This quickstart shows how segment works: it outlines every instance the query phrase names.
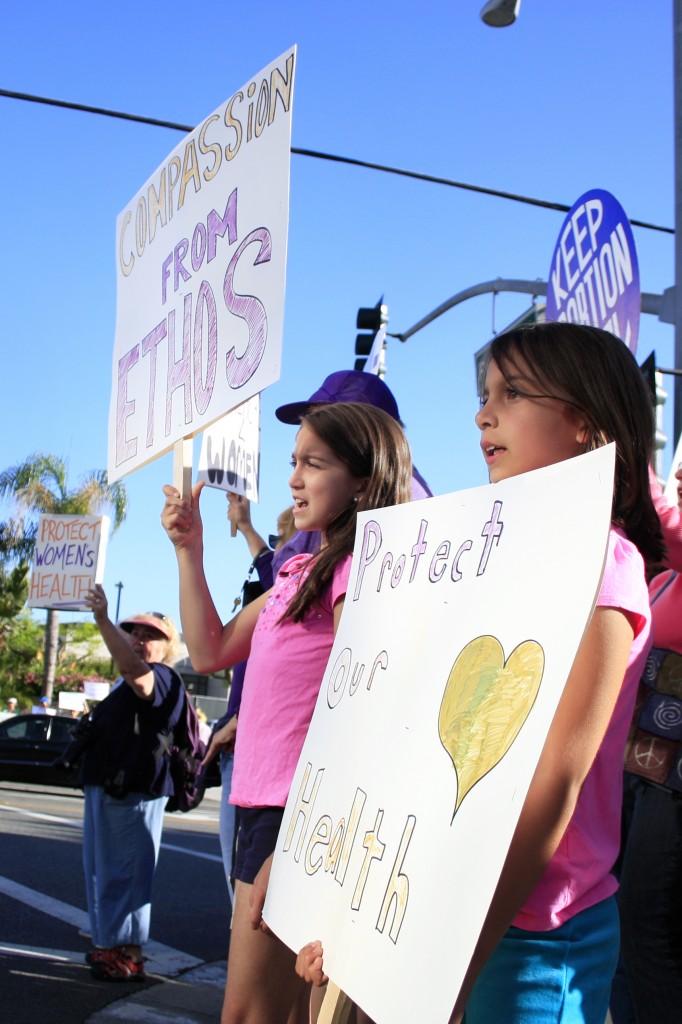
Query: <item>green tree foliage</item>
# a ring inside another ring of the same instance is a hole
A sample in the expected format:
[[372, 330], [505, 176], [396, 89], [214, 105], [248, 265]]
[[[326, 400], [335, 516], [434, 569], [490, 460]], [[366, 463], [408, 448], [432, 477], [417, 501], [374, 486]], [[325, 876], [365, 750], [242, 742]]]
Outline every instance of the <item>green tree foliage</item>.
[[27, 611], [21, 611], [10, 619], [3, 619], [0, 623], [0, 705], [5, 706], [8, 698], [13, 695], [18, 699], [20, 710], [28, 710], [40, 697], [42, 683], [44, 630]]
[[[41, 513], [86, 515], [107, 513], [111, 516], [113, 533], [124, 521], [127, 509], [127, 497], [125, 486], [119, 482], [109, 484], [105, 470], [94, 471], [83, 478], [76, 488], [69, 489], [67, 479], [67, 463], [57, 456], [36, 453], [19, 463], [0, 472], [0, 500], [9, 506], [8, 515], [0, 525], [0, 563], [7, 573], [13, 566], [17, 568], [31, 556], [34, 548], [38, 517]], [[59, 619], [57, 611], [50, 609], [47, 613], [44, 649], [42, 692], [50, 697], [54, 683], [59, 643]]]

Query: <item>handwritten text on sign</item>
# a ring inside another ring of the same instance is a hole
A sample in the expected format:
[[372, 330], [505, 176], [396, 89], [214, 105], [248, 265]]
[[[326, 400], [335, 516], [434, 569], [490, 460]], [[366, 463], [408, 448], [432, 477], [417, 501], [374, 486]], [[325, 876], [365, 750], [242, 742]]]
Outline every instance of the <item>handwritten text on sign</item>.
[[110, 520], [105, 516], [52, 515], [44, 514], [39, 517], [30, 584], [28, 605], [32, 607], [77, 610], [85, 610], [85, 596], [94, 583], [102, 581], [104, 570], [104, 558]]
[[257, 503], [259, 495], [260, 431], [260, 396], [256, 395], [206, 429], [203, 434], [197, 477], [211, 486], [244, 496]]
[[[598, 589], [608, 533], [612, 499], [614, 451], [614, 446], [491, 486], [361, 514], [343, 613], [291, 787], [277, 844], [263, 917], [270, 928], [295, 951], [314, 938], [323, 940], [325, 973], [379, 1024], [402, 1024], [419, 1018], [446, 1024], [467, 967], [555, 711]], [[427, 992], [419, 983], [425, 936], [444, 961]]]
[[117, 317], [109, 430], [109, 478], [114, 480], [164, 453], [179, 439], [193, 435], [279, 378], [280, 371], [287, 241], [290, 142], [295, 56], [294, 50], [275, 61], [203, 122], [154, 174], [117, 220], [118, 262]]

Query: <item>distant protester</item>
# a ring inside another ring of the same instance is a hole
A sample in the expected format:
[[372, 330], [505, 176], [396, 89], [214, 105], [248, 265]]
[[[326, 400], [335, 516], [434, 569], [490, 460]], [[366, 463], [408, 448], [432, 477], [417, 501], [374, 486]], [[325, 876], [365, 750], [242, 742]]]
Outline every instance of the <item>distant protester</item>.
[[118, 629], [108, 616], [107, 597], [99, 584], [89, 592], [87, 603], [122, 677], [89, 718], [89, 735], [80, 772], [85, 794], [83, 853], [87, 901], [93, 947], [86, 956], [93, 978], [105, 981], [145, 981], [143, 948], [149, 937], [153, 880], [159, 851], [165, 805], [174, 791], [167, 750], [172, 732], [184, 711], [186, 696], [180, 676], [171, 667], [178, 657], [178, 632], [171, 619], [157, 612], [145, 612], [123, 620]]

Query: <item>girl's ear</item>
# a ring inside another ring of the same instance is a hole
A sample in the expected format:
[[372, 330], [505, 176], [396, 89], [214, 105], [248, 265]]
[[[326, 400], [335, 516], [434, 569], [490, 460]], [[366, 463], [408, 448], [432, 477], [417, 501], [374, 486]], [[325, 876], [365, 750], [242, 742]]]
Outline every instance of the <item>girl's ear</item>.
[[581, 414], [575, 411], [573, 413], [576, 432], [576, 440], [579, 445], [587, 445], [591, 440], [593, 433], [589, 425]]
[[369, 478], [363, 478], [357, 480], [357, 486], [355, 496], [356, 499], [359, 500], [363, 497], [369, 483]]

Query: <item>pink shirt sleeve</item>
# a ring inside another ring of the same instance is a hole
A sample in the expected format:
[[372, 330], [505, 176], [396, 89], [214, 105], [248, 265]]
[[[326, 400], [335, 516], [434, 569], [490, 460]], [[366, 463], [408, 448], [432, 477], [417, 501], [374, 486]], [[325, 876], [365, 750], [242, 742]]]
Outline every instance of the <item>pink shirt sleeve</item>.
[[329, 602], [328, 606], [331, 611], [339, 599], [345, 597], [349, 578], [352, 560], [352, 555], [347, 555], [339, 562], [335, 568], [333, 577], [328, 591], [325, 597], [325, 602]]
[[678, 572], [682, 571], [682, 514], [677, 506], [669, 504], [651, 467], [649, 471], [650, 489], [654, 505], [660, 521], [667, 552], [665, 564]]

